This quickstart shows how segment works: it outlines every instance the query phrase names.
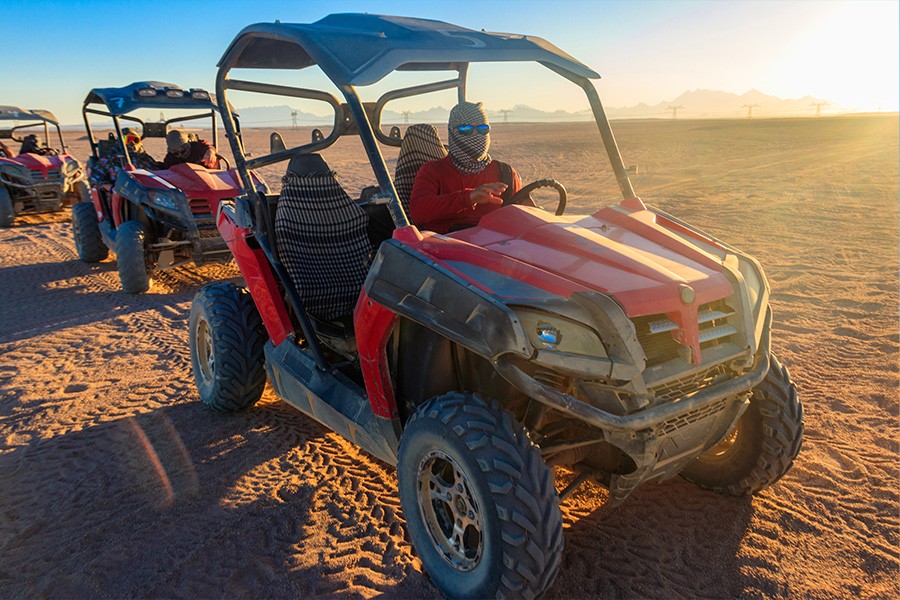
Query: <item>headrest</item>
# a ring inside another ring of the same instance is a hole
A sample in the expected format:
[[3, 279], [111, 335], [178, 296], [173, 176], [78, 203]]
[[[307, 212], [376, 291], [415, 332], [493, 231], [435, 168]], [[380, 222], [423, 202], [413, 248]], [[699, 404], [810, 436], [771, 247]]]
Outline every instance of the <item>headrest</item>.
[[299, 176], [306, 176], [314, 174], [326, 174], [332, 172], [320, 154], [312, 153], [314, 154], [300, 154], [296, 155], [291, 159], [287, 168], [287, 173]]

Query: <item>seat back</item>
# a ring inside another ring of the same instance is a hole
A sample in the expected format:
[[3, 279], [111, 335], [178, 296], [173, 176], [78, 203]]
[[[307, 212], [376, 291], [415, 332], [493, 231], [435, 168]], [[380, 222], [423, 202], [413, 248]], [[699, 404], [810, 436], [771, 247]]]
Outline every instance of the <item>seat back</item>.
[[408, 127], [403, 137], [398, 157], [394, 180], [399, 199], [405, 211], [409, 213], [409, 203], [415, 177], [422, 165], [429, 161], [442, 159], [448, 154], [442, 143], [437, 128], [432, 124], [416, 124]]
[[367, 218], [365, 212], [347, 195], [321, 157], [314, 155], [297, 155], [290, 161], [277, 205], [274, 226], [278, 243], [278, 256], [298, 291], [306, 311], [320, 320], [329, 321], [348, 315], [352, 312], [368, 271], [372, 250], [367, 233]]

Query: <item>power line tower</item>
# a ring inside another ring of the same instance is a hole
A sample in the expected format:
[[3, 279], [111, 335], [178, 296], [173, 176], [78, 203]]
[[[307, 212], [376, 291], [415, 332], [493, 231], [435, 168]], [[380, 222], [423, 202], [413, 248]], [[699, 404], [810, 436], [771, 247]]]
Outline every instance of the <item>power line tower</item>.
[[826, 106], [829, 105], [829, 102], [823, 102], [815, 103], [815, 102], [810, 104], [810, 106], [815, 106], [816, 108], [816, 112], [815, 116], [820, 118], [821, 114], [821, 110], [822, 106]]
[[508, 123], [508, 116], [510, 112], [513, 112], [509, 109], [500, 109], [499, 112], [503, 114], [503, 121], [504, 123]]
[[292, 125], [292, 130], [296, 130], [298, 126], [298, 111], [292, 109], [291, 113]]
[[685, 108], [681, 105], [675, 106], [668, 105], [667, 108], [672, 110], [672, 117], [673, 119], [677, 119], [677, 110]]
[[752, 112], [754, 107], [758, 107], [761, 106], [757, 103], [755, 103], [750, 105], [746, 104], [745, 104], [741, 106], [748, 109], [748, 119], [752, 119]]
[[408, 125], [409, 123], [409, 116], [412, 112], [410, 110], [406, 110], [401, 113], [403, 116], [404, 120], [404, 124]]

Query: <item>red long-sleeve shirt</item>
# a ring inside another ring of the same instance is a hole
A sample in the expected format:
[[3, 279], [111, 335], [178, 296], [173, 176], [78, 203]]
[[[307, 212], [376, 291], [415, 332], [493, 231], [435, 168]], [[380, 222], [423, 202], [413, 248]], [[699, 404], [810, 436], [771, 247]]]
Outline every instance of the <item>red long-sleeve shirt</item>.
[[[492, 204], [481, 204], [471, 207], [470, 191], [484, 184], [500, 182], [500, 169], [496, 161], [492, 161], [478, 174], [467, 174], [455, 169], [449, 155], [442, 159], [426, 163], [421, 167], [416, 176], [410, 198], [410, 215], [414, 223], [421, 228], [440, 233], [447, 233], [452, 227], [460, 225], [477, 225], [481, 217], [500, 207]], [[513, 168], [512, 194], [522, 187], [520, 178]]]

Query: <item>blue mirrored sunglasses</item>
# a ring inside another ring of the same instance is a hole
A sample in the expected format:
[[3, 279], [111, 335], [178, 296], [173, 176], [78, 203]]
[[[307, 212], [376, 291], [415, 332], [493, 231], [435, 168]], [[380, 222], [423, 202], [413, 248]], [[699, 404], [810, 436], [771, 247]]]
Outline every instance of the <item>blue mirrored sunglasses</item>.
[[490, 132], [490, 124], [484, 124], [474, 125], [464, 124], [457, 127], [458, 132], [463, 135], [470, 135], [473, 131], [477, 131], [480, 134], [485, 135]]

